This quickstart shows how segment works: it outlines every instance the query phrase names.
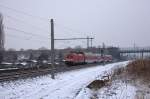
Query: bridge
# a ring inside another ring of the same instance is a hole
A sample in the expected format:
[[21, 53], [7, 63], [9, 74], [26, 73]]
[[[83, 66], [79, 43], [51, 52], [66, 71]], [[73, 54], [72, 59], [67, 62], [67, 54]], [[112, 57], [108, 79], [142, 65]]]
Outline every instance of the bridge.
[[138, 57], [142, 58], [145, 56], [146, 56], [150, 57], [150, 48], [128, 48], [124, 49], [120, 49], [119, 54], [120, 52], [120, 56], [125, 56], [123, 55], [130, 56], [134, 56], [132, 55], [136, 56], [140, 56]]
[[122, 49], [121, 48], [120, 53], [150, 53], [150, 48], [145, 48], [141, 49]]

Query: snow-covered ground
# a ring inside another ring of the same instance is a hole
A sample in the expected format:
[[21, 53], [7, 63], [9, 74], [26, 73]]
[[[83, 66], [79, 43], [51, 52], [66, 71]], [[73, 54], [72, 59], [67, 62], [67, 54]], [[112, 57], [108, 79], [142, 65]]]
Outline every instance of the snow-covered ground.
[[[90, 93], [84, 98], [85, 95], [84, 90], [88, 84], [94, 80], [95, 79], [97, 79], [101, 77], [107, 73], [111, 73], [112, 72], [114, 68], [118, 68], [120, 66], [127, 66], [125, 65], [129, 62], [119, 62], [117, 63], [110, 64], [103, 66], [91, 67], [89, 68], [71, 71], [57, 74], [56, 79], [54, 80], [52, 80], [50, 75], [48, 75], [41, 77], [34, 78], [32, 79], [20, 80], [12, 82], [0, 84], [0, 99], [87, 99], [87, 96], [92, 93], [89, 91], [85, 94]], [[134, 88], [129, 88], [133, 86], [128, 86], [130, 87], [124, 87], [127, 89], [134, 90]], [[119, 93], [118, 91], [117, 93]], [[110, 99], [112, 99], [111, 97]], [[130, 99], [132, 99], [131, 97]]]
[[135, 98], [136, 92], [136, 88], [134, 86], [118, 81], [113, 82], [110, 86], [106, 86], [102, 88], [97, 91], [91, 90], [87, 88], [83, 88], [80, 92], [78, 96], [77, 95], [76, 99], [138, 99], [136, 98]]

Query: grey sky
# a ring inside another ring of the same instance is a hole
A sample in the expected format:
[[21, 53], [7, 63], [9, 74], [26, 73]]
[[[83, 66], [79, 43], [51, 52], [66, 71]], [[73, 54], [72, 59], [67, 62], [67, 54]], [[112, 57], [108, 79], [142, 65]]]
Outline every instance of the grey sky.
[[[56, 24], [55, 29], [56, 38], [82, 37], [91, 36], [95, 38], [93, 42], [95, 46], [101, 45], [103, 41], [107, 45], [119, 46], [124, 47], [133, 46], [134, 41], [137, 46], [149, 46], [150, 39], [150, 0], [0, 0], [0, 4], [5, 6], [11, 8], [31, 14], [37, 16], [43, 17], [49, 19], [54, 18]], [[47, 37], [35, 37], [18, 32], [10, 30], [5, 30], [6, 36], [6, 48], [14, 48], [18, 49], [23, 48], [38, 48], [44, 46], [49, 48], [50, 41], [48, 40], [49, 30], [50, 25], [49, 21], [43, 21], [37, 18], [35, 18], [18, 13], [15, 12], [0, 6], [0, 12], [2, 12], [4, 16], [4, 22], [5, 26], [12, 27], [36, 34], [42, 35]], [[71, 46], [82, 45], [80, 46], [86, 47], [86, 43], [85, 39], [80, 41], [74, 41], [70, 42], [68, 41], [60, 42], [56, 41], [56, 48], [61, 48]], [[15, 21], [7, 16], [10, 16], [26, 22], [26, 24], [23, 22]], [[36, 29], [29, 25], [27, 23], [31, 24], [38, 27], [42, 28], [43, 30]], [[10, 34], [20, 36], [16, 38], [9, 35], [12, 35]], [[21, 36], [22, 37], [27, 40], [20, 40]]]

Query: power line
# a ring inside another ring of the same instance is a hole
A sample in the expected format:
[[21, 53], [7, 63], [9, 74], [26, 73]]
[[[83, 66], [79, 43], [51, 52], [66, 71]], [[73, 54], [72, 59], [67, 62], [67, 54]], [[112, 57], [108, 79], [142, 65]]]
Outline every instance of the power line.
[[7, 15], [4, 15], [7, 17], [14, 20], [19, 22], [24, 23], [33, 27], [34, 28], [39, 29], [37, 30], [41, 30], [48, 33], [49, 32], [45, 30], [39, 27], [38, 27], [26, 22], [27, 21], [20, 20], [11, 16]]
[[23, 20], [21, 20], [17, 18], [10, 16], [5, 14], [5, 18], [6, 17], [15, 21], [16, 21], [27, 24], [28, 25], [32, 26], [32, 27], [42, 31], [48, 33], [50, 32], [48, 31], [47, 31], [44, 29], [40, 27], [34, 25]]
[[46, 21], [47, 23], [48, 19], [34, 15], [28, 13], [18, 10], [5, 6], [1, 4], [0, 3], [0, 7], [2, 7], [6, 9], [8, 9], [17, 13], [23, 14], [27, 16], [28, 16], [39, 19], [43, 21]]
[[[6, 9], [8, 9], [15, 12], [23, 14], [27, 16], [34, 17], [32, 18], [37, 18], [43, 21], [47, 22], [49, 20], [46, 18], [41, 17], [31, 14], [18, 10], [17, 10], [13, 8], [8, 7], [1, 4], [0, 3], [0, 7], [2, 7]], [[67, 27], [57, 23], [54, 24], [62, 27], [68, 30], [69, 31], [79, 33], [85, 33], [71, 28], [69, 27]], [[43, 30], [43, 29], [42, 28], [42, 30]]]
[[11, 30], [24, 33], [25, 34], [33, 36], [41, 37], [49, 39], [49, 38], [42, 35], [38, 35], [30, 32], [28, 32], [21, 30], [11, 27], [3, 27], [9, 30]]
[[73, 40], [86, 39], [95, 39], [93, 38], [64, 38], [62, 39], [54, 39], [57, 40]]
[[79, 34], [84, 33], [84, 32], [79, 31], [75, 29], [73, 29], [67, 26], [67, 27], [61, 24], [56, 23], [54, 24], [60, 27], [64, 28], [64, 30], [68, 30], [68, 31], [76, 33], [81, 33]]
[[[27, 16], [28, 16], [39, 19], [46, 22], [49, 20], [46, 18], [41, 17], [31, 14], [18, 10], [5, 6], [1, 4], [0, 3], [0, 7], [2, 7], [6, 9], [8, 9], [15, 12], [23, 14]], [[62, 27], [66, 29], [71, 32], [81, 33], [85, 33], [84, 32], [78, 31], [69, 27], [64, 26], [57, 23], [54, 24]]]
[[[32, 38], [23, 38], [25, 37], [21, 38], [19, 38], [21, 37], [17, 35], [7, 34], [7, 37], [11, 37], [17, 39], [15, 38], [27, 40], [28, 40]], [[32, 39], [33, 40], [34, 40], [42, 42], [46, 42], [46, 41], [39, 39]]]

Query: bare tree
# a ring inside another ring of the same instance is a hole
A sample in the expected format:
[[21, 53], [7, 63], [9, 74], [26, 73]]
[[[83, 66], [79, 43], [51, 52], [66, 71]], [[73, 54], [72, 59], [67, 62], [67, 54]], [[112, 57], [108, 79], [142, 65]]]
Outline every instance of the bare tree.
[[47, 53], [41, 53], [39, 57], [38, 58], [39, 61], [48, 60], [48, 56], [49, 57]]
[[37, 50], [47, 50], [49, 49], [45, 47], [41, 47]]
[[25, 51], [22, 47], [20, 50], [21, 51]]
[[17, 50], [13, 48], [9, 48], [8, 51], [15, 51]]
[[0, 15], [0, 64], [3, 60], [3, 56], [4, 46], [4, 35], [3, 22], [3, 18], [1, 12]]
[[31, 53], [30, 52], [29, 60], [33, 60], [34, 58], [33, 54]]

